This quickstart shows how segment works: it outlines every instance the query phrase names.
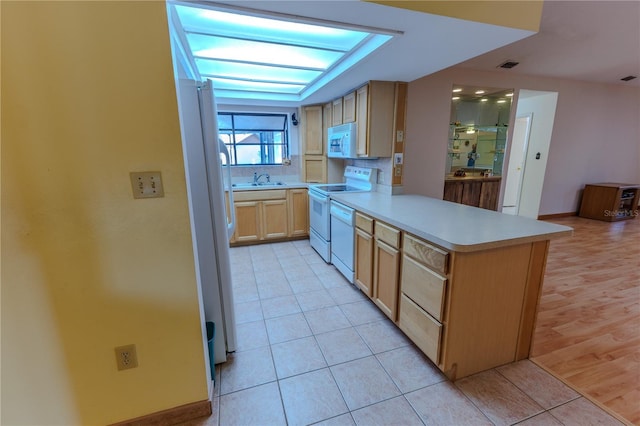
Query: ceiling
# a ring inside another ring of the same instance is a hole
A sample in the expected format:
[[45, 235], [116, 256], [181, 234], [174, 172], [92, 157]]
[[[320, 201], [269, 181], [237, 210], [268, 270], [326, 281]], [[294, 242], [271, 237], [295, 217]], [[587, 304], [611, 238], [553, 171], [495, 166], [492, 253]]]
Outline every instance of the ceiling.
[[357, 0], [253, 1], [219, 1], [232, 7], [266, 11], [302, 19], [306, 17], [338, 23], [352, 24], [403, 33], [388, 42], [364, 59], [342, 73], [336, 78], [314, 93], [300, 100], [285, 101], [227, 98], [216, 95], [219, 103], [236, 104], [274, 105], [297, 106], [301, 104], [322, 103], [345, 94], [369, 80], [388, 80], [411, 81], [461, 62], [483, 53], [531, 35], [532, 31], [504, 27], [429, 14]]
[[[532, 36], [461, 63], [461, 67], [483, 70], [495, 70], [498, 65], [510, 60], [520, 63], [512, 69], [497, 69], [501, 72], [560, 78], [640, 87], [640, 1], [561, 1], [547, 0], [544, 4], [540, 31]], [[638, 76], [635, 80], [624, 82], [619, 79], [631, 75]]]
[[[562, 78], [640, 87], [640, 1], [545, 1], [540, 31], [536, 34], [523, 30], [495, 26], [353, 0], [332, 1], [266, 1], [222, 1], [231, 5], [291, 15], [369, 26], [403, 32], [402, 36], [395, 38], [320, 90], [300, 101], [282, 102], [255, 101], [250, 103], [259, 104], [296, 106], [300, 104], [322, 103], [344, 94], [368, 80], [388, 80], [411, 81], [454, 65], [473, 69]], [[516, 61], [520, 64], [509, 70], [495, 67], [508, 60]], [[219, 99], [221, 103], [248, 103], [247, 99]], [[638, 75], [637, 79], [625, 83], [619, 79], [629, 75]]]

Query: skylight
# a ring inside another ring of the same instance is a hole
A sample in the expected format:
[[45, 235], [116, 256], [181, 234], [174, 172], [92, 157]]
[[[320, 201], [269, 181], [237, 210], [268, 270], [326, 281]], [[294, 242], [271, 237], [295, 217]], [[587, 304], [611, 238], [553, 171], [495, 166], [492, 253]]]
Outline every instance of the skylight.
[[212, 79], [218, 97], [284, 100], [302, 100], [317, 90], [392, 38], [392, 32], [324, 22], [295, 20], [291, 17], [270, 15], [258, 16], [255, 10], [234, 10], [225, 5], [170, 2], [169, 7], [170, 17], [184, 56], [183, 63], [194, 79]]

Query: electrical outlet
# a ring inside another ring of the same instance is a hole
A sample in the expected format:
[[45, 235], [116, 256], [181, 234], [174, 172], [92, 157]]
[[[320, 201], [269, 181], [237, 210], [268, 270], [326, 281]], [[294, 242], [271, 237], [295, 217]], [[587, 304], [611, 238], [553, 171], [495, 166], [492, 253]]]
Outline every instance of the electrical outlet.
[[138, 367], [138, 363], [135, 343], [130, 345], [122, 346], [115, 348], [117, 367], [118, 370], [122, 370], [134, 368]]

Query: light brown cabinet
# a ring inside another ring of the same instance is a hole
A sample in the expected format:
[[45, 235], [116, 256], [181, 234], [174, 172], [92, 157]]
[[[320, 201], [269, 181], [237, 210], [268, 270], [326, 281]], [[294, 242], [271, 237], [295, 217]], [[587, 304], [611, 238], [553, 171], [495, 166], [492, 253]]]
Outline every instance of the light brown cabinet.
[[302, 108], [301, 127], [303, 138], [303, 151], [305, 155], [320, 155], [324, 154], [323, 121], [323, 106], [319, 105], [311, 105]]
[[287, 218], [288, 208], [286, 199], [279, 199], [277, 200], [266, 200], [261, 203], [262, 210], [259, 214], [260, 218], [261, 231], [260, 235], [263, 240], [281, 239], [288, 236], [288, 222]]
[[288, 205], [288, 217], [289, 221], [288, 228], [288, 237], [304, 237], [309, 235], [309, 208], [308, 193], [307, 189], [301, 188], [299, 189], [292, 189], [287, 191]]
[[236, 228], [231, 241], [233, 243], [240, 243], [255, 242], [260, 240], [261, 233], [260, 228], [261, 215], [260, 212], [260, 202], [256, 201], [242, 201], [236, 200], [234, 204], [236, 219]]
[[356, 217], [355, 244], [355, 285], [361, 289], [368, 297], [373, 298], [373, 262], [374, 258], [373, 219], [370, 217], [357, 212]]
[[342, 108], [343, 106], [342, 123], [344, 124], [354, 122], [356, 121], [356, 93], [355, 91], [345, 95], [342, 99]]
[[403, 250], [401, 281], [400, 288], [401, 292], [400, 311], [398, 325], [433, 362], [438, 364], [440, 360], [440, 353], [446, 290], [449, 253], [409, 234], [403, 234]]
[[522, 244], [474, 252], [450, 252], [424, 240], [404, 232], [398, 327], [452, 380], [507, 363], [527, 358], [529, 354], [535, 320], [535, 313], [541, 287], [548, 241]]
[[299, 237], [306, 237], [308, 233], [308, 202], [306, 189], [292, 189], [290, 190], [272, 190], [238, 191], [234, 192], [234, 206], [236, 217], [236, 229], [230, 241], [232, 245], [248, 244]]
[[327, 183], [327, 158], [323, 155], [304, 155], [303, 164], [303, 170], [304, 182], [313, 183]]
[[373, 300], [376, 304], [391, 320], [395, 322], [397, 317], [400, 262], [400, 231], [395, 228], [376, 220], [374, 226], [374, 258], [373, 291]]
[[305, 182], [320, 183], [326, 182], [326, 158], [324, 155], [324, 141], [325, 139], [323, 121], [323, 105], [312, 105], [301, 108], [302, 162], [303, 179]]
[[236, 214], [236, 229], [234, 234], [233, 241], [239, 243], [253, 242], [276, 239], [287, 237], [287, 201], [286, 190], [266, 190], [262, 191], [242, 191], [234, 192], [234, 206]]
[[400, 227], [392, 226], [372, 216], [357, 212], [355, 240], [356, 244], [356, 284], [438, 367], [446, 376], [453, 380], [508, 363], [528, 358], [530, 352], [538, 301], [540, 296], [549, 241], [538, 241], [469, 252], [449, 251], [434, 243], [413, 235]]
[[343, 98], [339, 98], [332, 101], [332, 126], [335, 126], [343, 124]]
[[394, 125], [395, 95], [397, 85], [406, 83], [383, 81], [370, 81], [369, 83], [356, 90], [356, 122], [358, 126], [357, 145], [357, 156], [364, 158], [391, 157], [394, 139], [393, 134]]
[[315, 183], [340, 182], [344, 171], [344, 160], [327, 158], [326, 153], [327, 129], [332, 126], [333, 112], [333, 102], [329, 102], [323, 105], [316, 105], [306, 106], [302, 108], [302, 116], [304, 120], [301, 124], [302, 174], [304, 182]]

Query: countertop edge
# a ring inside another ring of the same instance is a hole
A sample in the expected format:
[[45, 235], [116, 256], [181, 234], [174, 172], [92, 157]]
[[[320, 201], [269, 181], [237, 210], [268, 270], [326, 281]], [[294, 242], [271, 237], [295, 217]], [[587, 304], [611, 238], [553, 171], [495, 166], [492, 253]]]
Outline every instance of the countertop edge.
[[236, 187], [228, 188], [227, 186], [225, 189], [227, 192], [230, 188], [235, 192], [244, 191], [258, 191], [269, 190], [292, 189], [299, 189], [303, 188], [307, 189], [310, 184], [299, 182], [301, 183], [289, 183], [285, 182], [284, 184], [280, 185], [270, 185], [248, 186]]
[[[544, 232], [536, 232], [534, 233], [522, 232], [522, 235], [504, 238], [497, 238], [491, 241], [483, 241], [469, 244], [446, 240], [430, 232], [415, 227], [381, 213], [359, 203], [349, 199], [349, 194], [335, 196], [336, 201], [343, 203], [363, 213], [385, 222], [402, 230], [451, 251], [460, 252], [472, 252], [549, 240], [573, 235], [573, 229], [567, 226], [548, 223], [543, 222], [548, 230]], [[436, 200], [431, 198], [422, 196], [413, 196], [416, 197], [422, 197], [426, 200]], [[525, 221], [532, 221], [535, 219], [521, 218]], [[394, 196], [389, 195], [389, 197], [398, 197]], [[501, 214], [497, 212], [490, 213]]]

